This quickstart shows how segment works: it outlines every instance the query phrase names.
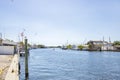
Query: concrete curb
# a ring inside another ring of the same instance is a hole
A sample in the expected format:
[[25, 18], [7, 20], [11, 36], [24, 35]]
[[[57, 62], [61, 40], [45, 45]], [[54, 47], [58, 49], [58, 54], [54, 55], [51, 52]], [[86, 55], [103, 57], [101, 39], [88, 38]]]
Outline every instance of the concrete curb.
[[19, 80], [19, 67], [18, 69], [19, 65], [19, 58], [18, 54], [15, 54], [12, 61], [7, 73], [6, 78], [5, 76], [5, 80]]

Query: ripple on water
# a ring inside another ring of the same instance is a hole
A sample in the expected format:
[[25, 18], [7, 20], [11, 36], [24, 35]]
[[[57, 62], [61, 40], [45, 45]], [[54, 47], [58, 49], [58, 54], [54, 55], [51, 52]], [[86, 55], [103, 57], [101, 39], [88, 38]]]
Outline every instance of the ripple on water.
[[[53, 50], [51, 49], [35, 49], [37, 50], [32, 50], [30, 51], [29, 62], [29, 76], [30, 74], [29, 80], [120, 80], [120, 54], [112, 52], [96, 52], [78, 51], [63, 50], [57, 49]], [[21, 77], [22, 75], [21, 80], [25, 79], [23, 78], [24, 73], [22, 71]], [[20, 61], [23, 62], [24, 62], [24, 60]], [[21, 65], [24, 67], [24, 64]], [[24, 70], [24, 68], [21, 69]]]

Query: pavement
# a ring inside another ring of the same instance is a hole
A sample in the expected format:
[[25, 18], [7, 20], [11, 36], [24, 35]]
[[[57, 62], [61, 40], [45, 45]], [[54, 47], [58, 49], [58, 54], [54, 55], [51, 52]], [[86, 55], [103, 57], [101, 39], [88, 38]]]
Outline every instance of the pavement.
[[16, 53], [13, 57], [13, 55], [0, 55], [0, 80], [19, 80], [19, 70], [18, 68], [19, 64], [18, 66], [19, 61], [19, 57]]
[[18, 54], [15, 54], [13, 58], [10, 66], [8, 70], [7, 74], [5, 78], [5, 80], [19, 80], [19, 58]]
[[8, 70], [12, 61], [13, 57], [13, 55], [0, 55], [0, 80], [4, 80], [6, 76]]

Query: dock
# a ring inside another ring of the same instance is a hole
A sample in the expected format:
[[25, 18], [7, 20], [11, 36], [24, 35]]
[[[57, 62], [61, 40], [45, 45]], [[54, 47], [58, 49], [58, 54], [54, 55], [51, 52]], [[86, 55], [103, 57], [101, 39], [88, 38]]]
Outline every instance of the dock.
[[19, 80], [19, 55], [17, 54], [13, 55], [0, 55], [0, 80]]
[[[22, 47], [23, 50], [23, 45], [21, 46], [20, 45], [19, 43], [7, 40], [7, 41], [0, 38], [0, 80], [19, 80], [20, 70], [20, 64], [19, 60], [20, 56], [20, 51], [21, 47]], [[25, 39], [25, 43], [24, 47], [25, 45], [25, 49], [24, 52], [25, 50], [24, 54], [26, 54], [25, 57], [25, 64], [26, 62], [25, 71], [25, 78], [28, 78], [29, 75], [28, 70], [28, 53], [27, 55], [28, 51], [27, 44], [27, 39]]]

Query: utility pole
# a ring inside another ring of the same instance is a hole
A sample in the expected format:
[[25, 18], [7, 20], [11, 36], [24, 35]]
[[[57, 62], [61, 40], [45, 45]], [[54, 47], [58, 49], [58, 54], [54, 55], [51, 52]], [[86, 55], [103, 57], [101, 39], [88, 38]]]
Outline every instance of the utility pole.
[[[104, 49], [104, 42], [105, 44], [104, 35], [103, 37], [103, 51]], [[102, 46], [101, 47], [102, 49]]]
[[25, 37], [25, 79], [28, 80], [29, 75], [28, 68], [28, 54], [27, 43], [27, 39]]
[[111, 43], [111, 38], [109, 36], [109, 43]]
[[105, 40], [104, 39], [104, 35], [103, 38], [103, 43]]
[[2, 33], [0, 33], [0, 45], [2, 45]]

